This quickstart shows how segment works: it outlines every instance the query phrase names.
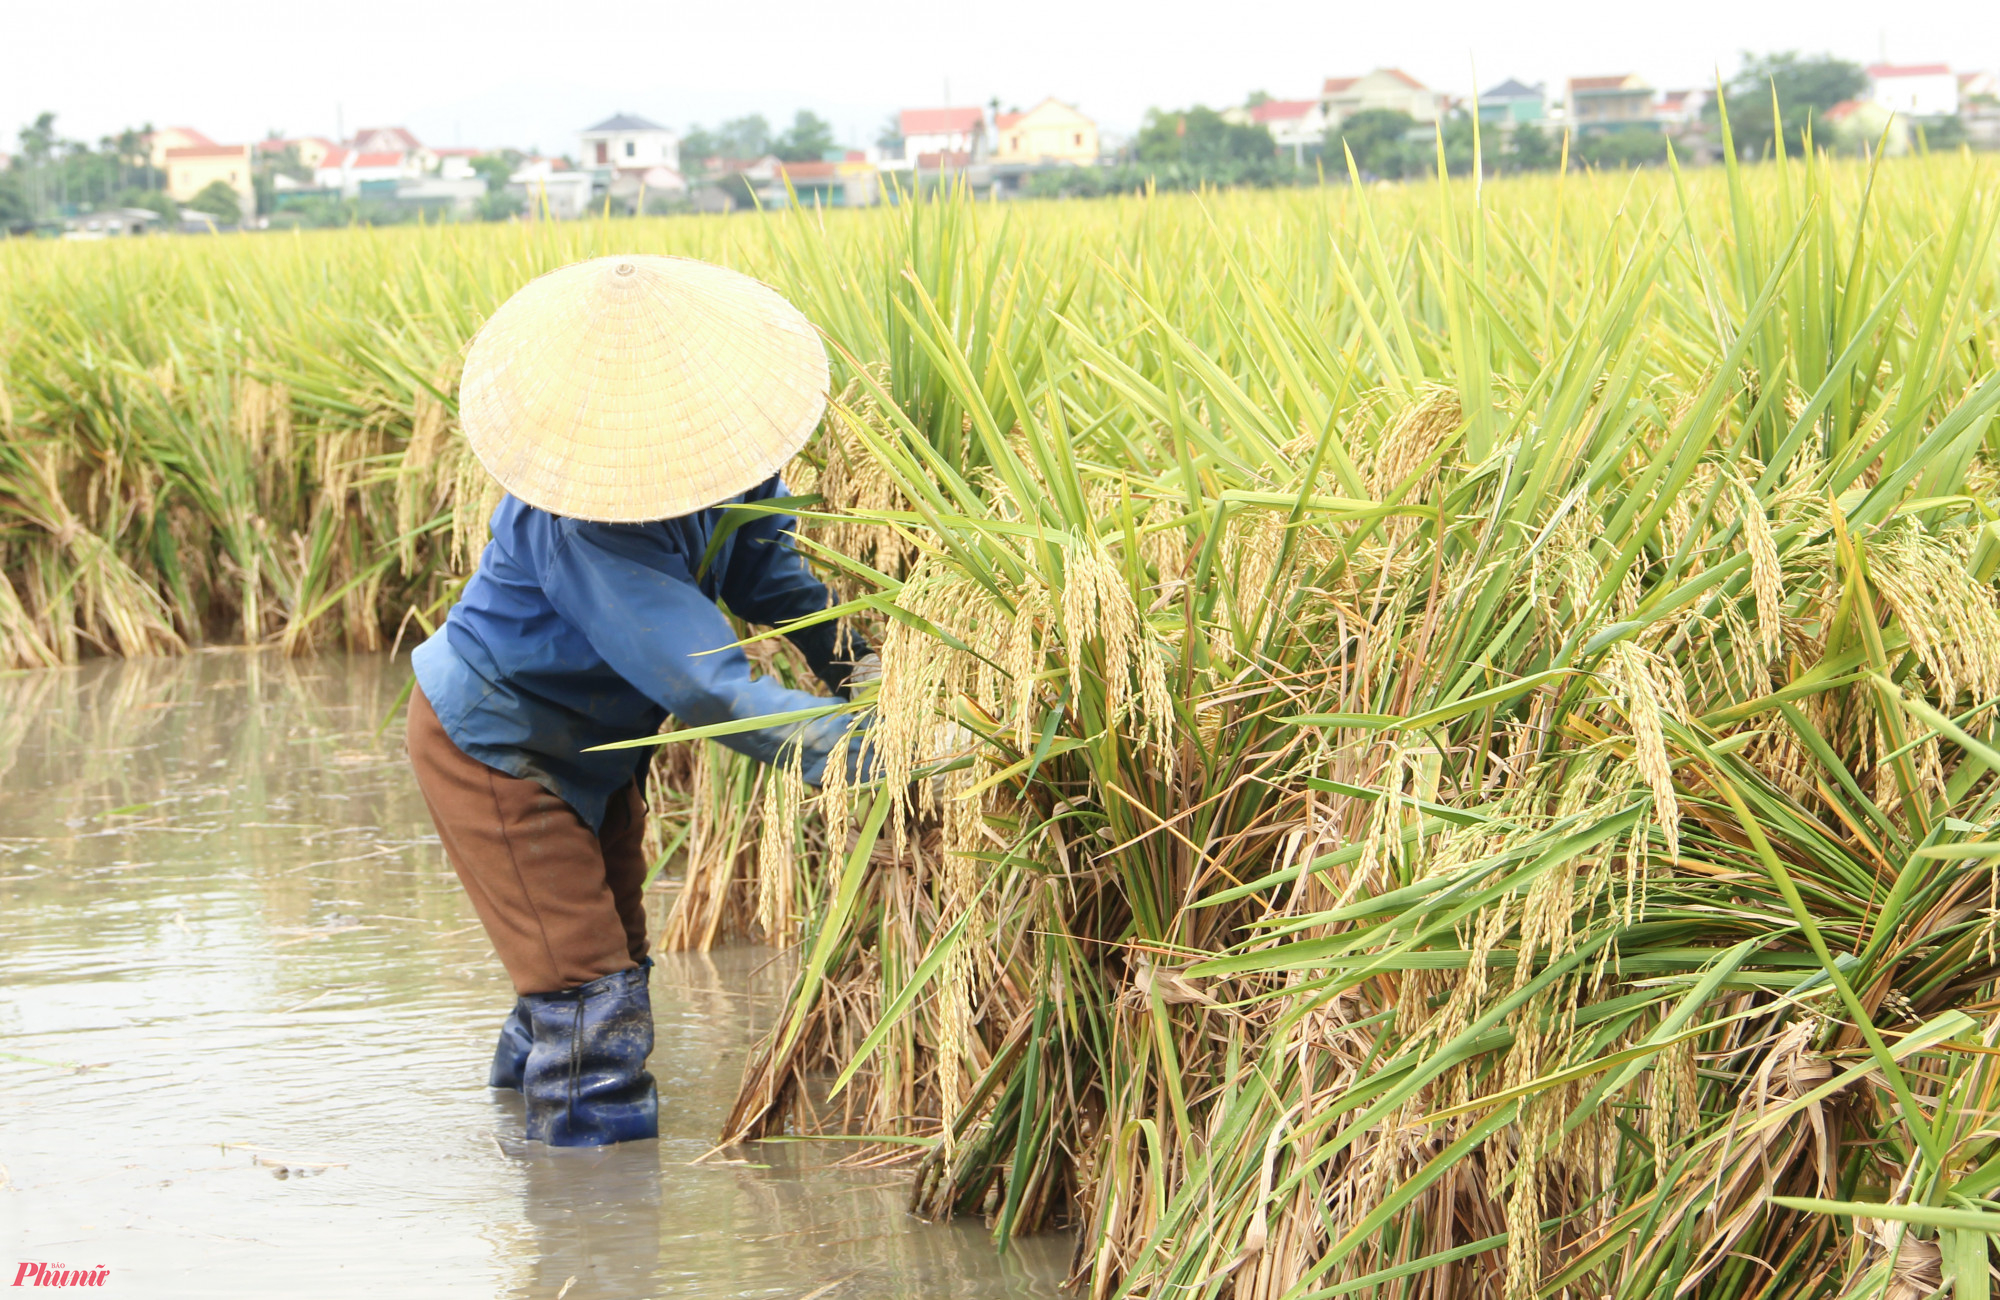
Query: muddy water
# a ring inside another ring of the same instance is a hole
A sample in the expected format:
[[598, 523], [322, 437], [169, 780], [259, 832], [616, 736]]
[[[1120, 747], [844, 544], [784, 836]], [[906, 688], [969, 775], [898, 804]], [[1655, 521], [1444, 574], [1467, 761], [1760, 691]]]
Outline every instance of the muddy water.
[[0, 1287], [27, 1261], [109, 1269], [102, 1294], [141, 1296], [305, 1296], [710, 1297], [1053, 1297], [1069, 1245], [1051, 1238], [997, 1256], [979, 1225], [926, 1226], [904, 1214], [899, 1176], [838, 1169], [835, 1144], [765, 1144], [724, 1153], [740, 1163], [693, 1163], [708, 1151], [750, 1041], [774, 1012], [783, 977], [766, 949], [666, 958], [654, 978], [663, 1138], [592, 1153], [550, 1153], [522, 1142], [519, 1099], [482, 1087], [494, 1031], [512, 995], [436, 845], [391, 731], [372, 734], [401, 691], [406, 668], [377, 658], [288, 662], [266, 654], [215, 654], [0, 677]]

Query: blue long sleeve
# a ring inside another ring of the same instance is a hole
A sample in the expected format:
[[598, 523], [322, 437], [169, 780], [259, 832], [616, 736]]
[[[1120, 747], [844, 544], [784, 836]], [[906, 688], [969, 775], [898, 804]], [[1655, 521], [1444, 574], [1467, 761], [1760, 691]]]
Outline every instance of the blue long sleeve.
[[[541, 584], [555, 610], [581, 633], [619, 676], [689, 727], [823, 706], [826, 699], [785, 687], [772, 678], [755, 676], [730, 624], [697, 585], [684, 555], [661, 544], [657, 534], [643, 526], [584, 524], [572, 526], [551, 553]], [[839, 716], [721, 736], [720, 743], [766, 763], [777, 761], [788, 742], [802, 743], [805, 779], [817, 785], [829, 751], [844, 738], [851, 720]], [[799, 616], [824, 606], [824, 590], [789, 545], [771, 549], [792, 563], [767, 558], [763, 566], [785, 580], [783, 589], [766, 599], [751, 586], [740, 587], [730, 606], [745, 618], [766, 623]]]
[[[652, 734], [669, 713], [691, 727], [822, 706], [828, 701], [755, 675], [717, 601], [744, 619], [770, 626], [824, 610], [831, 598], [791, 543], [789, 517], [754, 518], [730, 534], [720, 529], [730, 505], [785, 495], [776, 477], [738, 498], [683, 517], [640, 524], [601, 524], [554, 516], [508, 497], [495, 509], [480, 566], [442, 626], [412, 657], [419, 683], [455, 744], [482, 763], [543, 784], [596, 827], [611, 797], [642, 772], [647, 752], [597, 747]], [[843, 749], [856, 764], [845, 715], [726, 736], [723, 743], [765, 762], [788, 757], [787, 742], [799, 740], [805, 777], [817, 784], [829, 752]], [[788, 634], [823, 681], [839, 689], [848, 672], [828, 622]]]
[[[727, 570], [721, 574], [720, 593], [732, 612], [749, 622], [777, 626], [821, 612], [828, 607], [831, 595], [790, 540], [798, 521], [794, 515], [776, 514], [752, 518], [737, 529]], [[789, 640], [800, 650], [817, 676], [835, 689], [843, 688], [854, 661], [871, 650], [866, 640], [850, 629], [843, 644], [835, 623], [827, 622], [786, 633]], [[744, 501], [760, 503], [784, 497], [786, 489], [775, 477], [746, 495]]]

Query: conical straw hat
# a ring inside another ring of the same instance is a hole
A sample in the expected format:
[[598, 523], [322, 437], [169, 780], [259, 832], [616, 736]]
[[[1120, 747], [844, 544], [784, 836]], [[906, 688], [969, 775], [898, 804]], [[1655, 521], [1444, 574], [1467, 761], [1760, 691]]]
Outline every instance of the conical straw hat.
[[742, 274], [688, 258], [629, 255], [586, 260], [543, 275], [517, 292], [489, 319], [469, 348], [460, 391], [460, 419], [469, 444], [483, 465], [514, 497], [555, 514], [602, 522], [641, 522], [685, 515], [750, 489], [774, 473], [807, 442], [822, 415], [829, 378], [827, 355], [811, 323], [776, 291]]

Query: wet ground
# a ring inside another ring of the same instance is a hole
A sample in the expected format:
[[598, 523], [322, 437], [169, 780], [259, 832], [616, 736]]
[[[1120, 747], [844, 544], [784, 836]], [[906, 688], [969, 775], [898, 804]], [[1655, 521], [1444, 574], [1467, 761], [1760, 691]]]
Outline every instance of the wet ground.
[[654, 978], [663, 1138], [592, 1153], [552, 1153], [522, 1142], [519, 1099], [482, 1087], [494, 1031], [513, 996], [441, 854], [402, 763], [397, 726], [375, 735], [403, 687], [406, 661], [215, 653], [0, 677], [0, 1287], [26, 1262], [110, 1270], [100, 1293], [145, 1296], [813, 1297], [1054, 1297], [1069, 1243], [1042, 1239], [998, 1256], [980, 1225], [926, 1225], [904, 1214], [902, 1176], [836, 1169], [837, 1144], [764, 1144], [723, 1153], [743, 1163], [704, 1163], [750, 1044], [782, 992], [781, 964], [760, 948], [665, 958]]

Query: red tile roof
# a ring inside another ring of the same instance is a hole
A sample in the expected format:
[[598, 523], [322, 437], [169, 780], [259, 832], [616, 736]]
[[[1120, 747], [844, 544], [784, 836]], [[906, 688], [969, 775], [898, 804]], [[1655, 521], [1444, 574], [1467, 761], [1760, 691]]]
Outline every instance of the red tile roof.
[[202, 157], [243, 157], [249, 147], [240, 145], [212, 145], [194, 146], [166, 149], [165, 155], [168, 160], [190, 160]]
[[211, 145], [215, 143], [204, 134], [190, 127], [182, 126], [170, 126], [148, 134], [142, 138], [149, 142], [157, 136], [164, 135], [171, 132], [177, 132], [195, 141], [200, 145]]
[[356, 132], [355, 142], [370, 142], [375, 137], [384, 137], [406, 151], [414, 151], [423, 148], [417, 138], [406, 128], [399, 126], [366, 128]]
[[256, 146], [260, 152], [275, 154], [281, 153], [289, 147], [307, 144], [317, 144], [328, 150], [338, 148], [325, 138], [308, 136], [286, 139], [272, 137], [259, 142]]
[[1877, 80], [1897, 77], [1950, 75], [1950, 67], [1940, 62], [1930, 64], [1904, 65], [1877, 64], [1868, 66], [1865, 70], [1868, 77]]
[[801, 161], [781, 164], [778, 170], [785, 177], [795, 182], [817, 180], [828, 180], [837, 176], [838, 164], [821, 161]]
[[356, 154], [353, 158], [352, 165], [359, 168], [401, 167], [406, 156], [400, 152], [387, 151]]
[[1004, 130], [1012, 126], [1026, 116], [1026, 112], [1010, 112], [995, 115], [995, 129]]
[[949, 168], [962, 168], [970, 165], [972, 156], [968, 151], [923, 152], [917, 156], [916, 165], [919, 169], [934, 170]]
[[1610, 76], [1575, 77], [1569, 80], [1569, 88], [1574, 92], [1588, 92], [1644, 89], [1643, 86], [1628, 86], [1628, 82], [1634, 78], [1632, 73]]
[[1318, 106], [1318, 101], [1312, 100], [1286, 101], [1282, 100], [1267, 100], [1249, 109], [1249, 116], [1253, 122], [1260, 123], [1303, 118]]
[[976, 107], [952, 108], [904, 109], [899, 116], [900, 130], [904, 136], [953, 133], [978, 129], [983, 123], [983, 110]]
[[319, 168], [335, 168], [343, 165], [351, 152], [345, 148], [338, 146], [332, 146], [326, 153], [318, 164]]
[[[1329, 77], [1324, 81], [1322, 95], [1333, 95], [1346, 92], [1364, 78], [1357, 76], [1352, 77]], [[1399, 81], [1408, 88], [1415, 90], [1424, 90], [1428, 88], [1422, 82], [1398, 68], [1377, 68], [1370, 76], [1380, 74], [1389, 76]]]

